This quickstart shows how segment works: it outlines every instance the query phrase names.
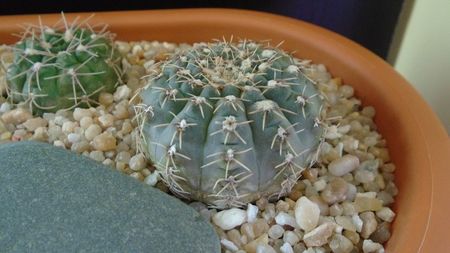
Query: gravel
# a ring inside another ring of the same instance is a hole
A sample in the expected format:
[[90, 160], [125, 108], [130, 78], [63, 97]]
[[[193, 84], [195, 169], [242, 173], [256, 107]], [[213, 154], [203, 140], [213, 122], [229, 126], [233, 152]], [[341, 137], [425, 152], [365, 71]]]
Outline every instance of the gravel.
[[[390, 238], [390, 225], [396, 215], [390, 208], [398, 191], [394, 183], [395, 164], [391, 163], [385, 139], [378, 133], [373, 119], [377, 111], [371, 106], [363, 106], [360, 100], [354, 97], [354, 89], [339, 78], [332, 77], [323, 65], [306, 60], [299, 60], [307, 75], [315, 81], [326, 99], [324, 109], [325, 115], [323, 121], [327, 124], [325, 140], [320, 147], [318, 162], [311, 168], [305, 170], [290, 194], [273, 204], [263, 197], [244, 209], [217, 210], [205, 207], [198, 211], [206, 219], [213, 223], [222, 241], [222, 252], [254, 253], [259, 252], [373, 252], [384, 252], [383, 243]], [[146, 160], [136, 143], [137, 132], [132, 99], [134, 92], [146, 82], [141, 77], [151, 72], [155, 63], [166, 58], [167, 54], [183, 50], [190, 46], [152, 41], [135, 42], [116, 42], [116, 46], [124, 57], [125, 81], [113, 94], [103, 92], [99, 96], [99, 107], [86, 109], [77, 108], [72, 112], [59, 111], [55, 113], [46, 113], [41, 117], [33, 117], [26, 107], [12, 105], [4, 98], [0, 96], [0, 143], [11, 141], [32, 140], [47, 142], [97, 160], [138, 180], [167, 192], [157, 172]], [[7, 65], [12, 59], [11, 50], [4, 46], [0, 46], [0, 57]], [[0, 67], [0, 93], [5, 87], [5, 69]]]

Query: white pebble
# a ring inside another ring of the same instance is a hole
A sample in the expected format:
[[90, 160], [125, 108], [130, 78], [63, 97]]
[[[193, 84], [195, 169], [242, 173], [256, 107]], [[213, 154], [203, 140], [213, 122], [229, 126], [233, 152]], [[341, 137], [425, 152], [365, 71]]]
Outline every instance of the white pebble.
[[270, 245], [264, 244], [258, 244], [256, 248], [256, 253], [276, 253], [276, 252]]
[[80, 127], [84, 129], [86, 129], [91, 125], [93, 124], [93, 120], [92, 117], [86, 116], [82, 118], [81, 117], [80, 123]]
[[316, 181], [316, 183], [315, 181], [313, 185], [316, 191], [320, 191], [324, 190], [327, 184], [325, 180], [324, 179], [320, 179]]
[[369, 239], [363, 241], [363, 245], [362, 248], [364, 253], [384, 253], [384, 250], [383, 245], [379, 244], [381, 243], [376, 243]]
[[237, 252], [239, 249], [233, 242], [226, 239], [222, 239], [221, 242], [221, 243], [226, 249], [231, 251], [232, 252]]
[[71, 134], [68, 134], [67, 138], [70, 143], [76, 143], [80, 141], [81, 140], [81, 136], [79, 134], [73, 133], [69, 133]]
[[[146, 163], [145, 156], [142, 154], [137, 154], [130, 158], [129, 162], [129, 166], [131, 170], [136, 171], [142, 170], [145, 167]], [[120, 142], [119, 146], [121, 144]], [[124, 145], [126, 145], [125, 143]]]
[[127, 151], [122, 151], [120, 152], [116, 155], [116, 159], [114, 160], [119, 161], [125, 163], [129, 163], [131, 156], [129, 152]]
[[295, 218], [290, 215], [289, 214], [284, 212], [280, 212], [279, 214], [275, 216], [275, 219], [276, 223], [282, 226], [284, 225], [288, 225], [297, 229], [298, 225]]
[[383, 207], [382, 209], [376, 212], [376, 215], [381, 219], [388, 222], [392, 222], [395, 216], [395, 213], [388, 207]]
[[35, 131], [37, 128], [42, 127], [46, 127], [48, 123], [47, 120], [44, 119], [40, 117], [35, 117], [37, 118], [33, 118], [29, 119], [23, 123], [23, 124], [28, 131]]
[[75, 122], [69, 121], [65, 121], [62, 125], [62, 129], [63, 133], [69, 134], [70, 133], [74, 132], [76, 127], [77, 127], [77, 124]]
[[270, 238], [274, 239], [278, 239], [281, 238], [284, 232], [284, 231], [283, 227], [277, 224], [275, 224], [268, 230], [268, 234]]
[[74, 120], [79, 121], [84, 117], [92, 117], [92, 112], [88, 109], [79, 108], [75, 108], [73, 112], [73, 116]]
[[259, 210], [258, 207], [249, 203], [247, 209], [247, 222], [252, 223], [256, 220], [257, 216]]
[[104, 155], [102, 151], [100, 151], [94, 150], [96, 151], [92, 151], [89, 156], [91, 159], [101, 162], [105, 159]]
[[221, 211], [215, 214], [212, 219], [214, 223], [215, 224], [224, 230], [229, 230], [234, 228], [235, 227], [239, 226], [245, 222], [247, 214], [244, 210], [236, 208], [232, 208], [230, 209]]
[[356, 214], [352, 216], [352, 221], [355, 227], [357, 232], [361, 232], [363, 226], [363, 222], [361, 218]]
[[149, 175], [145, 178], [144, 182], [149, 185], [154, 186], [156, 185], [159, 179], [159, 173], [156, 171], [155, 171]]
[[328, 166], [328, 169], [331, 174], [335, 176], [342, 176], [356, 169], [359, 165], [359, 161], [358, 157], [351, 155], [344, 155], [344, 156], [331, 162]]
[[99, 122], [101, 127], [104, 129], [108, 128], [113, 126], [114, 122], [114, 116], [108, 113], [109, 114], [105, 114], [97, 118]]
[[113, 96], [115, 102], [118, 102], [122, 100], [127, 99], [130, 97], [131, 93], [131, 89], [126, 85], [123, 85], [118, 87]]
[[60, 140], [56, 140], [53, 144], [54, 146], [59, 147], [65, 148], [65, 144], [61, 141]]
[[335, 225], [331, 223], [327, 222], [323, 224], [322, 224], [304, 235], [303, 239], [305, 243], [308, 247], [319, 246], [325, 245], [328, 241], [328, 239], [332, 234], [334, 230]]
[[11, 110], [12, 106], [7, 102], [5, 102], [1, 104], [0, 109], [0, 113], [4, 113]]
[[320, 215], [320, 210], [319, 206], [315, 203], [309, 200], [308, 198], [303, 196], [297, 200], [295, 207], [295, 215], [296, 223], [297, 223], [299, 227], [308, 232], [309, 231], [313, 230], [317, 225], [319, 221]]
[[86, 139], [90, 141], [92, 140], [102, 132], [102, 130], [100, 126], [96, 124], [91, 124], [86, 130], [84, 134]]
[[285, 242], [280, 248], [281, 253], [294, 253], [294, 251], [291, 245], [290, 244]]
[[289, 231], [285, 231], [283, 238], [283, 241], [290, 244], [290, 245], [294, 245], [300, 241], [300, 239], [298, 235], [295, 232], [291, 231], [287, 230]]

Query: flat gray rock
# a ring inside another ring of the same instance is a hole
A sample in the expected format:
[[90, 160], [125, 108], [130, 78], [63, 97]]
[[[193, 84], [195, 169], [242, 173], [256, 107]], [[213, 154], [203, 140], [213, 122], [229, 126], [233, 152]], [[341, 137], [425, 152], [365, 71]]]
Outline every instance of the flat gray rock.
[[220, 252], [219, 240], [212, 227], [194, 210], [179, 200], [92, 160], [46, 144], [34, 142], [19, 142], [0, 145], [0, 252], [145, 252], [158, 253], [162, 252], [179, 253], [185, 252], [200, 253], [211, 253]]

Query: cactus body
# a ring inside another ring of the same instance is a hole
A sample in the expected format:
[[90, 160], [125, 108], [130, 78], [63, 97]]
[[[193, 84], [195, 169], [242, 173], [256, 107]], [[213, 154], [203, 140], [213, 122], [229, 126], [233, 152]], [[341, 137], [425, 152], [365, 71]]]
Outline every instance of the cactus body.
[[45, 26], [29, 26], [24, 32], [20, 41], [14, 46], [14, 61], [8, 68], [6, 77], [9, 95], [14, 103], [28, 103], [33, 113], [38, 114], [45, 112], [54, 112], [61, 109], [72, 109], [76, 107], [85, 107], [98, 104], [98, 95], [102, 92], [113, 92], [120, 81], [120, 56], [114, 48], [110, 33], [104, 31], [96, 32], [88, 25], [82, 26], [83, 22], [67, 24], [64, 15], [61, 23], [65, 26], [61, 28], [56, 27], [52, 28]]
[[225, 42], [195, 44], [192, 49], [174, 56], [159, 66], [159, 70], [154, 73], [140, 93], [142, 104], [138, 105], [137, 117], [140, 122], [140, 132], [145, 153], [154, 163], [163, 179], [174, 193], [184, 197], [202, 201], [219, 208], [243, 205], [260, 197], [276, 198], [287, 194], [300, 177], [302, 170], [313, 162], [322, 133], [322, 128], [319, 123], [322, 100], [313, 82], [303, 74], [300, 64], [288, 54], [276, 48], [248, 41], [244, 41], [237, 44]]

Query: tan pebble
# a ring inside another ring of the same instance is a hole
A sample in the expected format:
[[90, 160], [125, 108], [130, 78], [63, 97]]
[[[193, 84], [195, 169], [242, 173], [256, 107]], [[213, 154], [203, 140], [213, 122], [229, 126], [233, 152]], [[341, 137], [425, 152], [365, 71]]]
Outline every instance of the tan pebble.
[[109, 158], [107, 158], [102, 162], [104, 165], [111, 166], [113, 167], [115, 165], [114, 161]]
[[129, 161], [129, 165], [131, 170], [138, 171], [144, 168], [146, 164], [146, 160], [144, 155], [142, 154], [136, 154], [135, 156], [131, 157], [131, 159]]
[[265, 220], [260, 218], [259, 218], [252, 224], [253, 226], [253, 230], [255, 237], [258, 237], [264, 233], [265, 233], [269, 230], [269, 226]]
[[105, 114], [99, 117], [98, 116], [98, 121], [100, 125], [103, 129], [106, 129], [113, 126], [115, 118], [113, 115], [109, 114]]
[[364, 239], [362, 248], [364, 253], [380, 253], [384, 252], [384, 249], [382, 244], [376, 243], [371, 240], [365, 240]]
[[262, 235], [256, 239], [252, 241], [244, 246], [244, 250], [248, 253], [257, 253], [256, 249], [259, 244], [263, 245], [267, 245], [269, 243], [269, 239], [267, 234], [264, 234]]
[[1, 117], [2, 121], [6, 124], [20, 124], [32, 118], [32, 116], [30, 112], [29, 111], [22, 108], [18, 108], [4, 113]]
[[268, 200], [265, 198], [261, 198], [256, 201], [256, 206], [257, 206], [259, 210], [264, 211], [268, 203]]
[[321, 196], [324, 201], [329, 204], [333, 204], [339, 202], [340, 202], [346, 199], [346, 195], [348, 188], [347, 182], [341, 178], [335, 178], [329, 182], [326, 187], [321, 193]]
[[59, 140], [56, 140], [53, 144], [54, 146], [59, 147], [66, 148], [65, 144], [63, 144], [65, 143]]
[[11, 140], [12, 134], [12, 133], [8, 131], [6, 132], [1, 133], [0, 138], [0, 140], [4, 141], [5, 140]]
[[94, 138], [91, 144], [92, 145], [94, 149], [102, 151], [114, 150], [116, 147], [116, 140], [110, 133], [106, 133], [106, 132], [99, 135]]
[[246, 236], [248, 240], [253, 240], [255, 237], [255, 235], [253, 231], [253, 227], [252, 224], [248, 223], [245, 223], [241, 225], [240, 230], [241, 234]]
[[372, 212], [365, 212], [360, 214], [360, 217], [363, 222], [361, 233], [360, 233], [363, 238], [367, 239], [376, 229], [378, 224], [375, 218], [375, 214]]
[[37, 128], [42, 127], [46, 127], [48, 124], [47, 120], [44, 119], [40, 117], [36, 117], [36, 118], [29, 119], [23, 123], [23, 124], [28, 131], [35, 131]]
[[341, 226], [346, 230], [347, 230], [351, 231], [356, 232], [356, 228], [351, 218], [347, 216], [336, 216], [335, 219], [336, 223]]
[[382, 244], [383, 244], [386, 242], [387, 242], [391, 235], [390, 230], [390, 224], [387, 222], [382, 222], [382, 223], [378, 225], [377, 229], [371, 234], [370, 239], [375, 242]]
[[330, 248], [331, 248], [333, 253], [348, 253], [352, 252], [353, 248], [353, 244], [351, 240], [350, 240], [344, 236], [339, 234], [335, 234], [331, 239], [331, 240], [329, 243]]
[[307, 179], [311, 181], [313, 181], [317, 180], [318, 174], [318, 170], [314, 168], [310, 168], [312, 169], [307, 169], [302, 172], [302, 176]]
[[88, 142], [84, 140], [77, 142], [72, 144], [71, 149], [73, 151], [77, 153], [81, 153], [89, 150], [90, 146]]
[[144, 177], [146, 177], [150, 175], [151, 173], [152, 172], [148, 169], [146, 168], [142, 170], [141, 173]]
[[384, 207], [375, 213], [381, 219], [388, 222], [392, 222], [395, 216], [395, 213], [388, 207]]
[[329, 238], [332, 234], [335, 227], [336, 226], [331, 223], [324, 223], [304, 235], [303, 240], [308, 247], [314, 247], [321, 246], [327, 243]]
[[232, 229], [227, 232], [227, 236], [229, 240], [233, 242], [234, 244], [240, 248], [242, 247], [241, 235], [239, 231], [236, 229]]
[[61, 128], [63, 133], [67, 134], [72, 133], [76, 130], [75, 129], [78, 125], [77, 123], [70, 121], [66, 121], [62, 124], [62, 128]]
[[303, 195], [301, 191], [294, 190], [290, 192], [288, 196], [288, 198], [294, 201], [296, 201]]
[[304, 230], [308, 232], [309, 231], [313, 230], [317, 225], [319, 221], [320, 213], [320, 209], [318, 205], [314, 202], [305, 197], [302, 197], [296, 201], [295, 212], [296, 223]]
[[359, 243], [360, 239], [360, 237], [358, 233], [354, 231], [346, 230], [344, 230], [343, 235], [351, 241], [355, 245]]
[[116, 169], [122, 171], [124, 171], [126, 166], [126, 164], [122, 162], [116, 162]]
[[84, 134], [86, 139], [89, 141], [91, 141], [92, 140], [102, 132], [102, 130], [100, 126], [96, 124], [92, 124], [86, 129]]
[[276, 204], [276, 208], [277, 212], [287, 212], [289, 209], [290, 208], [289, 203], [285, 202], [287, 201], [279, 200]]
[[82, 118], [81, 117], [80, 123], [80, 127], [84, 129], [86, 129], [91, 125], [93, 124], [93, 120], [92, 117], [86, 116]]
[[75, 108], [73, 112], [73, 116], [74, 120], [79, 121], [84, 117], [91, 117], [93, 116], [91, 111], [90, 109], [76, 108]]
[[360, 213], [362, 212], [369, 211], [378, 211], [382, 209], [383, 205], [382, 201], [376, 198], [374, 198], [363, 196], [359, 196], [357, 195], [353, 204], [354, 204], [356, 211]]
[[358, 157], [351, 155], [345, 155], [340, 158], [336, 160], [334, 160], [328, 165], [328, 169], [331, 174], [335, 176], [342, 176], [356, 169], [359, 165], [359, 161]]
[[117, 152], [124, 151], [129, 151], [130, 149], [130, 148], [127, 144], [122, 141], [123, 142], [119, 142], [119, 144], [117, 146]]
[[129, 152], [127, 151], [122, 151], [120, 152], [116, 155], [116, 159], [114, 160], [119, 161], [124, 163], [128, 163], [130, 160], [131, 156]]
[[115, 119], [125, 119], [129, 117], [129, 113], [128, 109], [125, 105], [119, 104], [117, 105], [116, 105], [113, 111], [113, 115], [117, 118]]
[[312, 196], [308, 199], [317, 204], [320, 210], [320, 214], [323, 216], [328, 216], [329, 214], [329, 207], [327, 203], [319, 196], [315, 195], [317, 196]]
[[330, 215], [335, 217], [336, 216], [342, 215], [343, 211], [343, 210], [342, 206], [336, 203], [331, 206], [330, 205], [329, 211]]
[[136, 179], [140, 181], [143, 181], [144, 179], [143, 175], [141, 173], [137, 172], [131, 172], [133, 173], [129, 174], [129, 176]]
[[109, 93], [100, 93], [99, 98], [99, 103], [105, 106], [111, 105], [113, 103], [114, 99], [113, 95]]
[[357, 213], [356, 209], [353, 203], [345, 201], [341, 205], [343, 208], [343, 215], [350, 216], [351, 216]]
[[115, 102], [118, 102], [129, 98], [131, 94], [131, 89], [126, 85], [121, 85], [123, 86], [119, 86], [114, 93], [113, 98]]
[[127, 119], [123, 124], [121, 130], [124, 134], [132, 133], [131, 132], [133, 129], [133, 125], [132, 127], [131, 121], [130, 123]]
[[95, 150], [91, 152], [89, 156], [91, 159], [101, 162], [105, 159], [104, 155], [102, 151]]

